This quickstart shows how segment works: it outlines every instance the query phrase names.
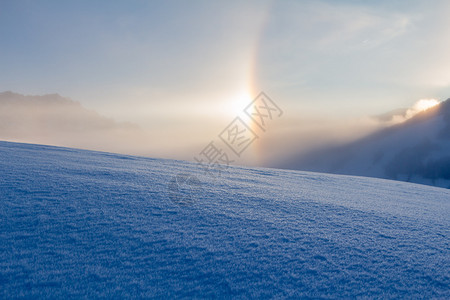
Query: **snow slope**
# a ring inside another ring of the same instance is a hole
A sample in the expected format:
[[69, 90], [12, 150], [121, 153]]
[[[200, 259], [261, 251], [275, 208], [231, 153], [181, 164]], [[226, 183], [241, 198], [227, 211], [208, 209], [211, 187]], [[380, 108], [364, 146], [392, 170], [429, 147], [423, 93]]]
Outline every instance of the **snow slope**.
[[[282, 170], [234, 167], [217, 179], [206, 176], [193, 163], [137, 157], [48, 146], [0, 142], [0, 298], [35, 297], [116, 297], [157, 297], [283, 298], [292, 297], [328, 298], [344, 297], [429, 298], [450, 298], [450, 191], [442, 188], [379, 179]], [[196, 183], [192, 188], [182, 182]]]

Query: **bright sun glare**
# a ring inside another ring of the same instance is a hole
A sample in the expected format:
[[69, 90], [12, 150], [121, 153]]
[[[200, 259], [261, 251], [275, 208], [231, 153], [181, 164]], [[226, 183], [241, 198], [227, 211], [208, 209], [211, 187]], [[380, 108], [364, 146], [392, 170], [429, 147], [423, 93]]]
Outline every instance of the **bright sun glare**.
[[406, 113], [405, 118], [408, 119], [414, 116], [419, 113], [428, 109], [435, 106], [440, 103], [438, 100], [434, 99], [421, 99], [415, 103], [412, 108], [408, 109]]
[[428, 109], [440, 103], [439, 102], [439, 101], [435, 99], [421, 99], [414, 105], [414, 109], [418, 111], [423, 111]]
[[231, 103], [231, 113], [235, 116], [237, 116], [241, 114], [247, 106], [248, 105], [250, 104], [253, 99], [252, 98], [248, 93], [244, 92], [235, 97], [233, 101]]

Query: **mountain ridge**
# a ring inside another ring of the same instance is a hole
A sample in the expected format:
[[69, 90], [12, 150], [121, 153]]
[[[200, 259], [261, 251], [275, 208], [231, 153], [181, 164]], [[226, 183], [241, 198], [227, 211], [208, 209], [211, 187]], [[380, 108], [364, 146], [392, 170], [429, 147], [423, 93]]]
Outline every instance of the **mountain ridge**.
[[450, 188], [450, 98], [425, 111], [421, 112], [404, 122], [382, 129], [357, 140], [346, 144], [328, 148], [318, 149], [301, 157], [292, 157], [276, 167], [338, 174], [357, 175], [414, 182]]

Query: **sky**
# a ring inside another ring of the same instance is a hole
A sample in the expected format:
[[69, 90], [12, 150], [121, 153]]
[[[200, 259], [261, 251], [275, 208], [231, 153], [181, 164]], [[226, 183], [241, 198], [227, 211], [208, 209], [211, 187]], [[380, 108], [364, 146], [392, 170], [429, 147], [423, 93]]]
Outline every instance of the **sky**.
[[283, 116], [273, 122], [267, 132], [258, 131], [260, 138], [244, 159], [251, 164], [260, 164], [259, 156], [271, 156], [310, 147], [314, 142], [310, 137], [319, 135], [323, 138], [352, 135], [373, 125], [357, 123], [365, 118], [403, 107], [411, 107], [420, 99], [444, 100], [450, 97], [450, 1], [147, 1], [44, 1], [0, 0], [0, 91], [11, 91], [28, 95], [59, 94], [79, 102], [86, 108], [118, 121], [135, 123], [149, 133], [148, 154], [163, 156], [170, 148], [173, 158], [189, 159], [195, 155], [224, 129], [263, 90], [283, 111]]

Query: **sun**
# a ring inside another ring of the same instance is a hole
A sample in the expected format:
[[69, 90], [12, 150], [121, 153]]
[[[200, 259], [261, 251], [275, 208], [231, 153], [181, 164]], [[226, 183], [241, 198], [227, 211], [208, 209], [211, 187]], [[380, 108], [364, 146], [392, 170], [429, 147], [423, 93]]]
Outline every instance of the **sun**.
[[242, 92], [234, 97], [230, 104], [230, 108], [231, 112], [234, 116], [239, 116], [244, 110], [252, 101], [253, 100], [249, 93], [245, 92]]

